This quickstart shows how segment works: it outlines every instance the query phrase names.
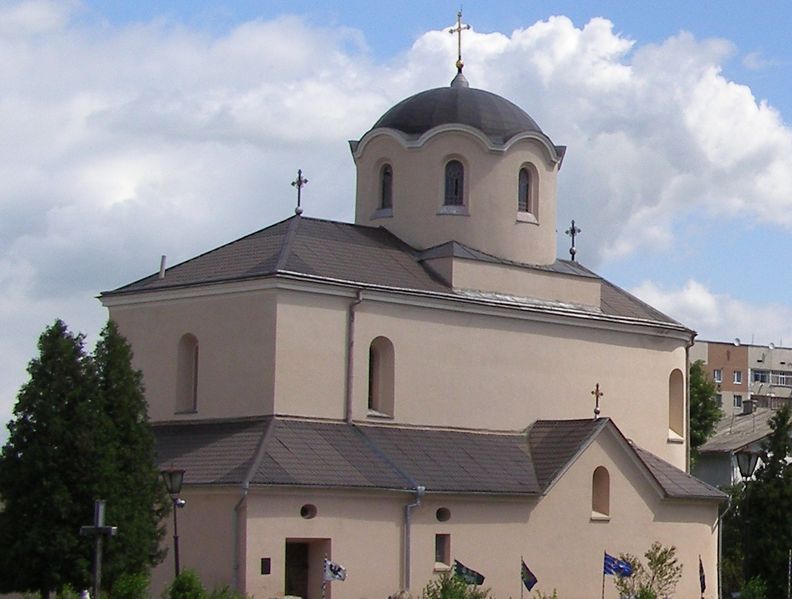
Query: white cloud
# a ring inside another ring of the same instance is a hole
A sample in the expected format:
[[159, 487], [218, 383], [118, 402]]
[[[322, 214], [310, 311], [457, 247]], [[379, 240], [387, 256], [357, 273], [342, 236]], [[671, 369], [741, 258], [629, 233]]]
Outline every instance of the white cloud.
[[753, 304], [743, 301], [728, 294], [715, 293], [705, 285], [694, 280], [689, 280], [680, 288], [667, 288], [648, 281], [631, 290], [633, 294], [672, 317], [697, 331], [699, 338], [710, 340], [723, 340], [738, 337], [744, 341], [763, 343], [773, 342], [779, 344], [786, 338], [788, 344], [792, 339], [792, 306], [776, 303]]
[[[85, 332], [97, 331], [104, 316], [93, 295], [154, 271], [163, 252], [171, 264], [290, 215], [295, 201], [290, 182], [301, 167], [311, 181], [303, 196], [308, 215], [347, 219], [353, 214], [354, 168], [345, 140], [359, 138], [390, 105], [414, 92], [449, 84], [457, 45], [446, 29], [427, 32], [402, 54], [384, 65], [374, 62], [359, 31], [330, 26], [319, 31], [298, 17], [249, 21], [217, 37], [160, 19], [118, 28], [80, 23], [75, 4], [35, 1], [0, 8], [0, 176], [0, 323], [4, 359], [0, 375], [0, 419], [5, 419], [40, 330], [58, 316]], [[465, 72], [472, 85], [492, 90], [523, 106], [556, 142], [570, 146], [560, 178], [560, 221], [574, 217], [586, 232], [578, 242], [590, 265], [642, 251], [664, 252], [678, 243], [677, 225], [694, 205], [704, 213], [792, 227], [792, 136], [773, 107], [756, 101], [748, 88], [727, 80], [719, 67], [735, 50], [726, 40], [698, 40], [685, 32], [653, 46], [615, 34], [612, 23], [599, 17], [580, 27], [560, 15], [506, 34], [469, 32], [466, 37]], [[706, 323], [706, 309], [694, 315]]]

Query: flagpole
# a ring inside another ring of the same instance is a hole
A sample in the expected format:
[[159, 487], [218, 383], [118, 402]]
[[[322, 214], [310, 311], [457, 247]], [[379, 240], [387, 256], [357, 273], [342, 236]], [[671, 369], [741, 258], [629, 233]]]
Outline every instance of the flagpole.
[[607, 551], [603, 550], [603, 554], [602, 579], [602, 593], [601, 595], [602, 599], [605, 599], [605, 570], [604, 565], [606, 552]]

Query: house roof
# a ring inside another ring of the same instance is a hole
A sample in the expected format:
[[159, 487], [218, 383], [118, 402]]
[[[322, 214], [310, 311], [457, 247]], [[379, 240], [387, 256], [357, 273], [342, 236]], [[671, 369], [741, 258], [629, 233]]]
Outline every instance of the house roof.
[[[538, 421], [525, 432], [498, 433], [359, 424], [281, 417], [267, 417], [248, 420], [154, 424], [158, 458], [159, 465], [185, 468], [185, 484], [204, 485], [223, 485], [248, 483], [252, 485], [391, 490], [408, 491], [422, 484], [428, 492], [439, 493], [537, 496], [544, 494], [593, 439], [608, 426], [621, 435], [610, 419]], [[633, 451], [667, 497], [720, 500], [723, 496], [720, 492], [645, 451], [625, 443], [626, 451]]]
[[758, 442], [769, 436], [773, 432], [768, 422], [775, 412], [772, 408], [754, 407], [753, 412], [749, 414], [735, 413], [725, 414], [718, 422], [712, 436], [697, 450], [701, 453], [731, 453]]
[[424, 264], [424, 260], [448, 255], [550, 272], [563, 276], [574, 276], [598, 279], [602, 282], [601, 305], [590, 310], [599, 314], [655, 322], [683, 328], [679, 323], [590, 271], [576, 262], [560, 260], [549, 266], [524, 265], [502, 260], [454, 241], [423, 251], [416, 250], [385, 229], [312, 218], [297, 215], [167, 269], [165, 277], [154, 274], [114, 290], [101, 293], [106, 297], [283, 276], [305, 277], [318, 281], [429, 293], [471, 299], [470, 294], [453, 288], [439, 279]]

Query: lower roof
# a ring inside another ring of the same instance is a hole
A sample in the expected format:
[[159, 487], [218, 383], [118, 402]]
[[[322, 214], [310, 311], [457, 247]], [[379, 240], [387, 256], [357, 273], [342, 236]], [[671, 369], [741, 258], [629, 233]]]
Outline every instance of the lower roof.
[[[538, 420], [524, 432], [501, 433], [374, 425], [272, 416], [242, 420], [166, 423], [153, 425], [157, 443], [157, 460], [160, 465], [186, 469], [185, 485], [230, 485], [245, 484], [275, 487], [309, 487], [408, 491], [422, 485], [431, 493], [538, 496], [545, 493], [598, 434], [608, 428], [623, 439], [615, 424], [609, 418], [578, 420]], [[723, 493], [646, 451], [624, 442], [625, 451], [631, 452], [667, 498], [722, 500]]]

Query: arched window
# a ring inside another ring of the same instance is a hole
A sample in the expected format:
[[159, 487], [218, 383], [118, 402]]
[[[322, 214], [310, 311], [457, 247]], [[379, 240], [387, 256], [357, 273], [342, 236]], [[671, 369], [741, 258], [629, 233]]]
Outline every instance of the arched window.
[[528, 168], [522, 167], [519, 172], [518, 185], [518, 211], [523, 212], [535, 213], [535, 209], [532, 194], [533, 178], [531, 173]]
[[460, 206], [464, 205], [464, 168], [461, 162], [457, 160], [451, 160], [446, 164], [445, 173], [445, 184], [444, 205], [451, 206]]
[[381, 170], [380, 177], [380, 196], [379, 209], [392, 209], [393, 205], [393, 171], [390, 164], [384, 164]]
[[392, 342], [384, 337], [377, 337], [372, 342], [369, 349], [369, 373], [368, 406], [369, 411], [382, 415], [392, 416], [394, 412], [394, 350]]
[[197, 412], [198, 369], [199, 359], [199, 348], [197, 338], [191, 334], [184, 334], [178, 343], [177, 368], [177, 383], [175, 412]]
[[604, 466], [599, 466], [594, 471], [592, 479], [592, 517], [608, 517], [610, 514], [610, 480], [608, 471]]
[[518, 220], [537, 223], [538, 219], [538, 172], [532, 164], [527, 164], [520, 168], [518, 176], [518, 195], [517, 200], [518, 216]]
[[681, 370], [674, 368], [669, 377], [669, 401], [668, 405], [669, 417], [669, 437], [674, 435], [680, 438], [684, 438], [684, 424], [685, 426], [684, 409], [684, 378]]

